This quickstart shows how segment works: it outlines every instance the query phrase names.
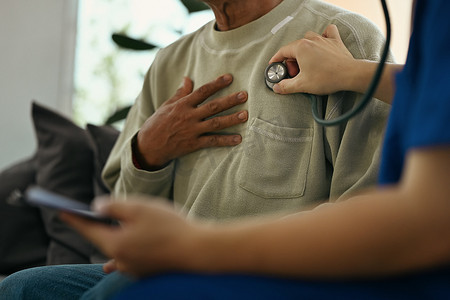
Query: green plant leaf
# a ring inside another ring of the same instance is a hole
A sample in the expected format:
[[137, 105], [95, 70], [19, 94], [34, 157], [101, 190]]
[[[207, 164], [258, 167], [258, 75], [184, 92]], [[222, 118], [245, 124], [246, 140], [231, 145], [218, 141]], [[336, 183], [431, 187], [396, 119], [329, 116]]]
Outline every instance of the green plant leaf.
[[142, 40], [138, 40], [127, 36], [123, 34], [115, 33], [113, 34], [112, 35], [112, 39], [118, 46], [126, 49], [137, 50], [149, 50], [157, 47], [157, 46], [146, 42]]
[[206, 10], [211, 9], [205, 4], [197, 0], [180, 0], [185, 7], [187, 8], [189, 13], [191, 13]]
[[110, 125], [116, 122], [123, 120], [127, 117], [128, 113], [131, 108], [131, 106], [127, 106], [118, 110], [113, 114], [109, 117], [107, 119], [105, 122], [105, 125]]

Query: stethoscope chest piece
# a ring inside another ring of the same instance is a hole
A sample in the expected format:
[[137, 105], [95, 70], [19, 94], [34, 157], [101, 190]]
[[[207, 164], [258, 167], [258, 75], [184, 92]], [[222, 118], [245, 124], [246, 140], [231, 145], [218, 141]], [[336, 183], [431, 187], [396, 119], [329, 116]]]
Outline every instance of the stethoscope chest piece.
[[274, 62], [267, 66], [265, 70], [265, 82], [268, 88], [272, 90], [274, 85], [285, 79], [289, 77], [288, 72], [286, 65], [281, 62]]

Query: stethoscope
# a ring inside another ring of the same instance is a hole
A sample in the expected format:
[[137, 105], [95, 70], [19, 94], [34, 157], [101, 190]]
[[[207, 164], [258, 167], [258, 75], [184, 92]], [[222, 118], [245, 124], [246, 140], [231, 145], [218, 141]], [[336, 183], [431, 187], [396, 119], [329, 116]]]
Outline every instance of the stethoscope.
[[[315, 121], [321, 125], [326, 126], [333, 126], [349, 120], [361, 111], [368, 103], [371, 99], [380, 80], [389, 51], [389, 47], [391, 38], [391, 27], [388, 9], [385, 0], [381, 0], [386, 24], [386, 39], [380, 61], [371, 82], [362, 99], [353, 109], [334, 119], [328, 120], [323, 119], [319, 116], [318, 107], [318, 100], [316, 96], [311, 94], [306, 94], [309, 98], [312, 108], [312, 115]], [[272, 90], [274, 85], [284, 79], [289, 78], [288, 69], [284, 62], [274, 62], [267, 66], [264, 73], [265, 77], [265, 82], [268, 88]]]

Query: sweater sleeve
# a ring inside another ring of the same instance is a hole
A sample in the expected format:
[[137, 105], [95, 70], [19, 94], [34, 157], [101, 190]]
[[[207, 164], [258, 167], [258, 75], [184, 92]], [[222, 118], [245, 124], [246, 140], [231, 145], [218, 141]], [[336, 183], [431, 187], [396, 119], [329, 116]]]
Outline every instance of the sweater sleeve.
[[[377, 181], [380, 162], [381, 147], [385, 128], [386, 120], [389, 110], [386, 104], [376, 99], [372, 99], [370, 104], [359, 115], [342, 125], [334, 127], [327, 127], [325, 130], [326, 146], [329, 147], [327, 155], [333, 169], [331, 181], [330, 194], [330, 199], [342, 199], [347, 197], [349, 193], [369, 187], [374, 186]], [[350, 93], [342, 93], [345, 101], [353, 102], [352, 99], [360, 100], [361, 95]]]
[[113, 149], [103, 170], [102, 176], [104, 181], [111, 190], [113, 195], [126, 198], [129, 194], [140, 194], [153, 195], [168, 198], [172, 198], [172, 190], [174, 163], [171, 163], [161, 170], [151, 172], [139, 169], [133, 164], [132, 147], [132, 140], [148, 117], [154, 113], [155, 109], [150, 90], [150, 78], [152, 73], [156, 67], [153, 65], [148, 72], [141, 92], [131, 109], [127, 117], [125, 125]]
[[[333, 169], [330, 192], [330, 199], [341, 199], [345, 198], [354, 191], [374, 185], [377, 181], [380, 159], [381, 147], [387, 120], [391, 106], [373, 97], [361, 113], [341, 125], [325, 128], [325, 144], [327, 148], [327, 155]], [[385, 41], [383, 35], [375, 26], [359, 16], [342, 14], [338, 16], [335, 22], [338, 27], [344, 42], [355, 58], [373, 60], [379, 60]], [[333, 119], [352, 109], [358, 103], [362, 100], [363, 95], [351, 92], [342, 92], [327, 96], [325, 101], [324, 118]], [[388, 60], [393, 61], [392, 55]]]

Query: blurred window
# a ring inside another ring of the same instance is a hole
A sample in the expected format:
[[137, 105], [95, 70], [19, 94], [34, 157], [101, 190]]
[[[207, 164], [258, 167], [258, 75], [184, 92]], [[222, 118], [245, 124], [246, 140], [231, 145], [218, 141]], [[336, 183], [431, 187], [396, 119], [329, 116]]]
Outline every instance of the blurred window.
[[117, 109], [132, 104], [140, 91], [145, 74], [151, 64], [158, 49], [139, 51], [120, 48], [111, 38], [113, 33], [119, 33], [162, 47], [166, 46], [185, 34], [195, 30], [213, 18], [213, 13], [209, 10], [189, 14], [185, 6], [178, 0], [79, 0], [77, 43], [76, 49], [73, 108], [73, 118], [80, 126], [88, 123], [101, 124]]

